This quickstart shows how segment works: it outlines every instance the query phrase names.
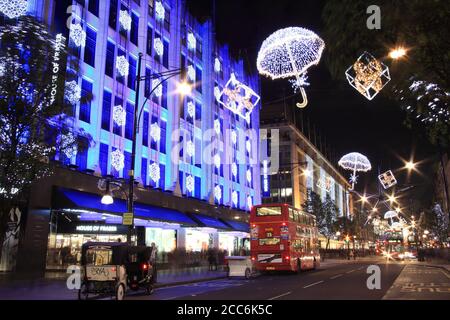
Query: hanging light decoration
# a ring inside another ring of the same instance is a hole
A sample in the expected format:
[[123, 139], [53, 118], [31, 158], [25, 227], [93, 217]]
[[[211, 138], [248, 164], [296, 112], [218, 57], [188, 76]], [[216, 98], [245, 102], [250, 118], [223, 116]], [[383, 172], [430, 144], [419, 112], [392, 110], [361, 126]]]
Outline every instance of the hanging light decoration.
[[192, 175], [188, 175], [186, 178], [186, 190], [190, 192], [191, 193], [193, 193], [194, 189], [195, 181], [194, 182], [194, 177]]
[[190, 81], [194, 82], [196, 78], [196, 74], [195, 69], [192, 65], [189, 65], [187, 69], [187, 75]]
[[221, 124], [219, 119], [216, 119], [214, 122], [214, 129], [218, 136], [219, 134], [220, 136], [221, 130]]
[[221, 70], [221, 63], [219, 59], [217, 58], [215, 58], [214, 68], [215, 72], [219, 73]]
[[126, 112], [122, 106], [121, 105], [117, 105], [113, 107], [113, 120], [116, 124], [120, 126], [124, 126], [126, 123]]
[[161, 38], [155, 38], [154, 41], [154, 48], [157, 55], [161, 57], [164, 53], [164, 46], [162, 41]]
[[28, 1], [26, 0], [0, 0], [0, 12], [2, 13], [10, 19], [14, 19], [24, 15], [26, 14], [28, 6]]
[[149, 175], [153, 182], [157, 184], [159, 184], [158, 183], [160, 179], [160, 167], [156, 162], [151, 164], [149, 169], [150, 169]]
[[158, 124], [157, 123], [153, 123], [151, 126], [150, 131], [150, 135], [154, 141], [159, 142], [161, 137], [161, 130]]
[[196, 39], [193, 33], [189, 32], [191, 33], [188, 33], [187, 40], [188, 48], [193, 51], [194, 50], [196, 49]]
[[74, 105], [78, 103], [80, 101], [81, 97], [81, 88], [76, 81], [71, 81], [67, 83], [66, 82], [65, 91], [65, 97], [70, 104]]
[[215, 99], [219, 102], [221, 97], [221, 91], [219, 87], [217, 86], [215, 86], [214, 91], [214, 95]]
[[222, 197], [222, 191], [220, 186], [218, 185], [216, 185], [214, 191], [215, 199], [219, 202], [221, 201]]
[[232, 130], [231, 133], [231, 140], [234, 145], [238, 144], [237, 143], [237, 134], [236, 130]]
[[251, 144], [250, 140], [247, 140], [246, 143], [246, 149], [249, 154], [251, 153]]
[[248, 169], [246, 173], [246, 177], [249, 184], [250, 183], [252, 182], [252, 173], [250, 169]]
[[195, 153], [195, 144], [191, 140], [186, 143], [186, 150], [187, 154], [189, 157], [193, 157]]
[[237, 207], [238, 203], [238, 195], [237, 191], [233, 191], [232, 194], [232, 202], [235, 207]]
[[154, 91], [154, 95], [159, 98], [161, 97], [163, 93], [162, 88], [158, 79], [154, 79], [152, 82], [152, 87], [155, 88]]
[[253, 206], [253, 201], [251, 196], [248, 196], [247, 199], [247, 203], [248, 209], [251, 209]]
[[119, 21], [123, 29], [127, 31], [131, 30], [131, 26], [132, 22], [131, 16], [129, 15], [128, 11], [124, 10], [120, 10], [119, 19]]
[[65, 155], [70, 159], [76, 155], [78, 151], [78, 147], [76, 141], [76, 139], [71, 131], [67, 133], [60, 136], [60, 142], [61, 148]]
[[160, 1], [158, 1], [155, 3], [155, 7], [156, 17], [158, 20], [164, 20], [165, 18], [165, 9], [163, 5]]
[[221, 164], [221, 161], [219, 153], [218, 155], [217, 153], [214, 157], [214, 164], [217, 169], [219, 169]]
[[195, 104], [191, 101], [190, 100], [187, 104], [187, 110], [189, 117], [191, 117], [193, 120], [195, 117]]
[[72, 23], [70, 28], [70, 32], [69, 36], [77, 47], [84, 47], [86, 42], [86, 33], [80, 23]]
[[111, 163], [113, 167], [116, 171], [119, 171], [123, 169], [124, 167], [124, 154], [118, 149], [111, 153]]
[[237, 177], [238, 172], [238, 168], [236, 163], [233, 163], [231, 166], [231, 170], [234, 177]]
[[128, 76], [129, 72], [129, 63], [124, 55], [120, 55], [122, 56], [117, 57], [116, 63], [116, 67], [120, 75], [120, 76], [124, 77]]

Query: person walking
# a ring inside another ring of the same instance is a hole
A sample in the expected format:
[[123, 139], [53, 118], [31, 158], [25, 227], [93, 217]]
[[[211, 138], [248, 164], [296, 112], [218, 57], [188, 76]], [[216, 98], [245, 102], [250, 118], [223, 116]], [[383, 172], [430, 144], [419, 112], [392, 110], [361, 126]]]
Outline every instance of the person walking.
[[151, 244], [151, 250], [149, 262], [152, 266], [153, 272], [153, 282], [156, 283], [157, 281], [157, 265], [156, 267], [158, 249], [157, 248], [156, 244], [153, 242]]

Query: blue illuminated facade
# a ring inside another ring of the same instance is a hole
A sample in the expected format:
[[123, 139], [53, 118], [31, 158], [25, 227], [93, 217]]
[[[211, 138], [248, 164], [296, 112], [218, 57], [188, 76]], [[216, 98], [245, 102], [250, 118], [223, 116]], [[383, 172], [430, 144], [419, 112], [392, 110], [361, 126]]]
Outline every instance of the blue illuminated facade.
[[[155, 84], [151, 80], [140, 81], [140, 102], [145, 102], [139, 124], [135, 175], [144, 187], [159, 188], [163, 191], [171, 191], [177, 197], [190, 197], [217, 205], [248, 211], [250, 206], [261, 203], [261, 190], [260, 167], [257, 162], [259, 147], [259, 104], [254, 108], [249, 122], [226, 109], [216, 100], [216, 92], [224, 87], [233, 74], [241, 82], [259, 93], [259, 81], [257, 76], [247, 74], [242, 61], [235, 61], [229, 56], [228, 48], [217, 43], [213, 36], [213, 27], [211, 20], [201, 23], [189, 14], [182, 0], [130, 0], [126, 1], [114, 0], [107, 1], [99, 0], [29, 0], [29, 12], [47, 22], [54, 33], [63, 33], [68, 40], [69, 49], [81, 61], [81, 71], [76, 80], [81, 89], [82, 95], [92, 94], [93, 100], [88, 103], [78, 103], [75, 107], [76, 126], [83, 129], [91, 135], [95, 143], [88, 149], [65, 161], [82, 171], [93, 170], [97, 176], [113, 175], [118, 178], [126, 178], [131, 167], [132, 129], [136, 84], [138, 53], [144, 53], [141, 74], [146, 77], [152, 74], [185, 67], [191, 77], [190, 82], [195, 87], [191, 96], [182, 98], [175, 90], [180, 78], [176, 77], [162, 85], [162, 95], [149, 95]], [[66, 22], [79, 23], [86, 34], [85, 46], [77, 47], [70, 37]], [[114, 107], [119, 105], [125, 110], [126, 125], [120, 126], [113, 120]], [[118, 170], [112, 166], [111, 153], [118, 149], [124, 156], [124, 167]], [[116, 64], [119, 56], [124, 56], [129, 65], [128, 76], [121, 76]], [[131, 19], [129, 31], [122, 25], [120, 11], [126, 12]], [[242, 131], [236, 144], [231, 143], [230, 130]], [[73, 16], [67, 9], [72, 5], [77, 5], [82, 10], [73, 10]], [[159, 129], [159, 137], [152, 134], [152, 127], [156, 124]], [[232, 171], [232, 163], [237, 163], [238, 171], [236, 177]], [[159, 169], [158, 179], [154, 179], [155, 164]], [[255, 130], [257, 136], [244, 133], [251, 129]], [[189, 140], [196, 147], [187, 151]], [[164, 19], [160, 13], [160, 3], [164, 8]], [[159, 55], [161, 48], [156, 46], [156, 42], [161, 43], [163, 53]], [[251, 146], [250, 150], [245, 146], [248, 139]], [[220, 161], [214, 161], [216, 155], [220, 156]]]

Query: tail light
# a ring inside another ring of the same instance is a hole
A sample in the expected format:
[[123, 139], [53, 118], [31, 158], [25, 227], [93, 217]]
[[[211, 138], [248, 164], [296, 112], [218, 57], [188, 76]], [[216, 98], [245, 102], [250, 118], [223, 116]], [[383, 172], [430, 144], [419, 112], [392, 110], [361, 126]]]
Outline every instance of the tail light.
[[252, 257], [251, 260], [254, 261], [257, 259], [254, 257]]
[[112, 272], [116, 272], [117, 268], [116, 270], [116, 267], [113, 267], [111, 268]]
[[149, 264], [145, 263], [144, 262], [141, 266], [141, 270], [143, 271], [147, 271], [149, 268]]
[[286, 260], [290, 260], [290, 256], [286, 256], [285, 258]]

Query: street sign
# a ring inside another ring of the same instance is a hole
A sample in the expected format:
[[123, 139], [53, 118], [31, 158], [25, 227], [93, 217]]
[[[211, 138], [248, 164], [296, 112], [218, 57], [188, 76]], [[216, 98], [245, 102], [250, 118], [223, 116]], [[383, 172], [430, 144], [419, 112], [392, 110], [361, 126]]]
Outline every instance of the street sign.
[[133, 213], [124, 213], [123, 216], [123, 220], [122, 224], [124, 225], [131, 226], [133, 225]]
[[380, 175], [379, 176], [378, 178], [384, 189], [388, 189], [396, 185], [397, 183], [397, 181], [394, 175], [391, 170], [388, 171]]

